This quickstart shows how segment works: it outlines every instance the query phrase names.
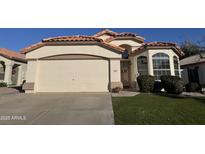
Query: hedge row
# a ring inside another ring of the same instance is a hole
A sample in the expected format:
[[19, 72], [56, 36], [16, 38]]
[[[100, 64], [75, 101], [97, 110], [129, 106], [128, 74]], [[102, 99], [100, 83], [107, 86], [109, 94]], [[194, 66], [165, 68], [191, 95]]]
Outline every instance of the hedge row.
[[184, 84], [180, 77], [174, 76], [161, 76], [161, 81], [155, 81], [154, 77], [149, 75], [142, 75], [137, 78], [137, 81], [141, 92], [160, 92], [164, 87], [164, 89], [167, 93], [176, 94], [181, 94], [183, 91]]
[[0, 87], [7, 87], [7, 83], [3, 82], [0, 82]]
[[138, 77], [137, 80], [139, 87], [141, 92], [150, 92], [154, 90], [154, 83], [155, 81], [153, 76], [147, 75], [142, 75]]

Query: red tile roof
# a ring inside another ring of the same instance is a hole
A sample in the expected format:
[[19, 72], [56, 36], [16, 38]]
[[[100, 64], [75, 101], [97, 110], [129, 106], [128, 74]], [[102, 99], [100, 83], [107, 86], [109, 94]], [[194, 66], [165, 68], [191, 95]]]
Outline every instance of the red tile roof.
[[164, 42], [151, 42], [147, 43], [143, 43], [142, 46], [141, 45], [138, 49], [134, 50], [132, 54], [137, 54], [139, 52], [144, 50], [148, 48], [159, 48], [163, 47], [165, 48], [169, 47], [167, 48], [172, 48], [179, 56], [183, 56], [184, 54], [182, 50], [181, 51], [180, 47], [178, 47], [176, 43]]
[[139, 36], [138, 35], [134, 33], [126, 32], [120, 33], [114, 32], [108, 29], [104, 29], [106, 30], [103, 30], [100, 32], [94, 35], [96, 37], [98, 37], [104, 34], [107, 34], [111, 36], [109, 38], [104, 41], [107, 42], [111, 42], [112, 40], [119, 39], [132, 39], [143, 43], [145, 39], [143, 37]]
[[125, 49], [114, 45], [108, 44], [110, 43], [105, 42], [101, 39], [96, 37], [90, 36], [59, 36], [57, 37], [53, 37], [44, 39], [40, 42], [27, 47], [21, 50], [21, 53], [25, 54], [26, 53], [36, 49], [42, 47], [46, 45], [50, 45], [50, 43], [54, 44], [63, 43], [72, 43], [70, 44], [75, 43], [82, 43], [82, 44], [86, 43], [93, 42], [106, 47], [116, 50], [120, 52], [123, 52], [124, 50]]
[[103, 30], [94, 35], [96, 37], [98, 37], [102, 35], [107, 34], [111, 36], [116, 36], [114, 35], [119, 34], [108, 29], [104, 29], [106, 30]]
[[4, 48], [0, 48], [0, 55], [7, 58], [14, 60], [21, 61], [25, 62], [26, 61], [25, 56], [24, 54], [18, 53], [14, 51], [9, 50]]
[[78, 35], [80, 36], [62, 36], [47, 38], [42, 40], [42, 42], [62, 42], [66, 41], [64, 42], [79, 41], [94, 41], [101, 42], [102, 40], [96, 37], [90, 36]]
[[143, 43], [145, 39], [140, 36], [137, 36], [136, 33], [134, 37], [132, 34], [121, 34], [119, 35], [113, 36], [105, 40], [105, 41], [109, 43], [110, 42], [114, 40], [127, 39], [136, 40], [138, 42]]
[[119, 33], [115, 36], [120, 37], [130, 36], [133, 37], [139, 37], [137, 34], [129, 32], [122, 32], [124, 33]]

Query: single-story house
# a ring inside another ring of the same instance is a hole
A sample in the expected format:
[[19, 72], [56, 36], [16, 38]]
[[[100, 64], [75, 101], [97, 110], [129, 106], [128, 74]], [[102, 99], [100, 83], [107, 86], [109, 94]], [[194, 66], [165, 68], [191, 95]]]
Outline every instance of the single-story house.
[[25, 80], [26, 64], [27, 62], [25, 58], [25, 55], [12, 51], [9, 50], [4, 48], [0, 48], [0, 82], [4, 82], [7, 83], [8, 86], [20, 86], [23, 82]]
[[199, 54], [198, 54], [185, 58], [180, 61], [181, 67], [183, 71], [182, 72], [182, 77], [185, 83], [185, 84], [195, 82], [202, 86], [203, 87], [205, 87], [205, 53], [201, 53]]
[[92, 36], [61, 36], [44, 39], [40, 42], [22, 49], [21, 53], [25, 54], [27, 62], [26, 82], [23, 87], [27, 93], [44, 92], [107, 92], [116, 87], [120, 87], [136, 89], [137, 86], [135, 78], [141, 74], [143, 75], [147, 74], [155, 76], [155, 80], [159, 80], [161, 75], [172, 75], [181, 76], [179, 61], [179, 57], [183, 55], [183, 53], [175, 43], [159, 42], [154, 42], [146, 43], [144, 38], [133, 33], [117, 33], [106, 29]]

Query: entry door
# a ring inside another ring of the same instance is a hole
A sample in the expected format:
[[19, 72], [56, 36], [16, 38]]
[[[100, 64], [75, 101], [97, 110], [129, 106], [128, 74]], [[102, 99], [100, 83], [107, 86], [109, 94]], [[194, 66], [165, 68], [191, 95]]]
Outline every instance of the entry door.
[[130, 62], [128, 61], [121, 61], [121, 80], [124, 88], [129, 88], [130, 86]]

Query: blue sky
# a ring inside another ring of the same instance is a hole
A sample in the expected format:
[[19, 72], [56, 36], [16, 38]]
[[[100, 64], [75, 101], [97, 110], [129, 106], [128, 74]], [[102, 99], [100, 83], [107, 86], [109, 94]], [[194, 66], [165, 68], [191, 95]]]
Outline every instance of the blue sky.
[[[26, 28], [19, 29], [11, 28], [13, 29], [8, 29], [0, 28], [0, 48], [7, 48], [11, 50], [18, 51], [23, 48], [31, 44], [32, 44], [36, 43], [40, 41], [44, 38], [56, 36], [75, 35], [93, 35], [103, 29], [99, 28], [32, 28], [24, 29]], [[204, 36], [205, 36], [205, 29], [194, 29], [186, 28], [182, 29], [176, 28], [167, 29], [158, 28], [160, 29], [150, 28], [146, 28], [148, 29], [142, 28], [111, 28], [109, 29], [118, 32], [133, 32], [143, 37], [145, 37], [146, 41], [146, 42], [157, 41], [162, 41], [175, 42], [179, 44], [185, 40], [190, 40], [195, 42], [199, 40]]]

